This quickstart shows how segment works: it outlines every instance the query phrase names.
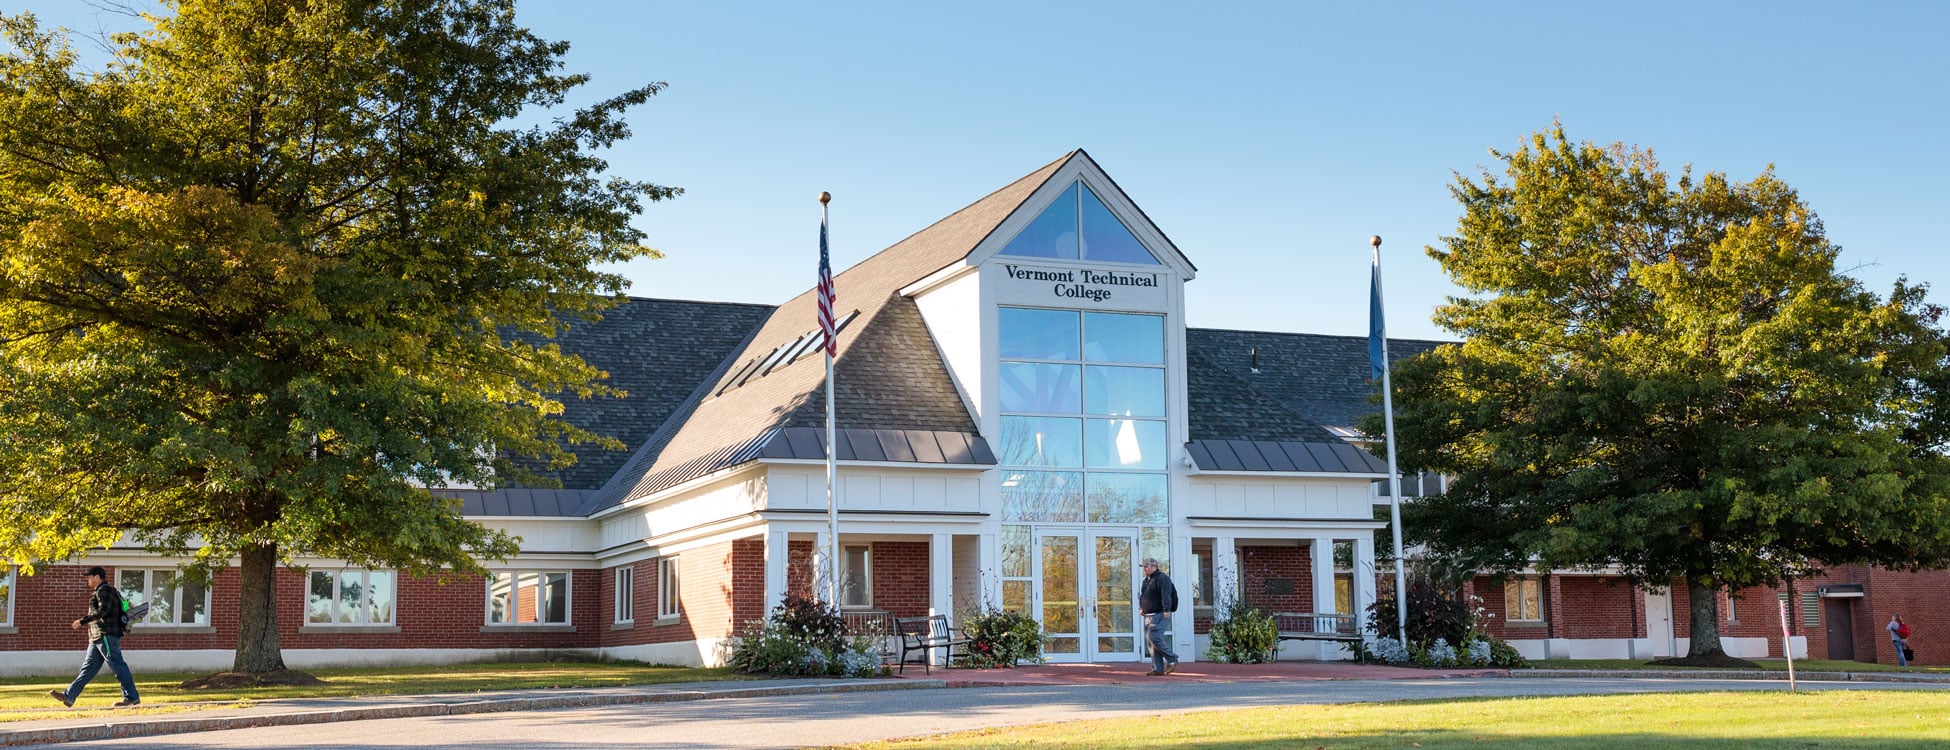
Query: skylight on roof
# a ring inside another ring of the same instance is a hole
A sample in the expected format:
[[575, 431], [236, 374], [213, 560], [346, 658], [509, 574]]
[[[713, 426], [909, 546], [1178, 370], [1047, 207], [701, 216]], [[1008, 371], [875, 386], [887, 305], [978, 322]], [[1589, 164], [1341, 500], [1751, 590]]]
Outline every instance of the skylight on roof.
[[1088, 186], [1078, 181], [1057, 198], [1004, 248], [1001, 255], [1074, 260], [1090, 260], [1155, 265], [1160, 263]]
[[[715, 397], [779, 370], [796, 361], [823, 349], [824, 337], [822, 331], [816, 329], [776, 347], [764, 356], [751, 359], [732, 371], [732, 375], [723, 381], [719, 388], [711, 395]], [[842, 331], [860, 312], [855, 309], [836, 322], [836, 331]]]

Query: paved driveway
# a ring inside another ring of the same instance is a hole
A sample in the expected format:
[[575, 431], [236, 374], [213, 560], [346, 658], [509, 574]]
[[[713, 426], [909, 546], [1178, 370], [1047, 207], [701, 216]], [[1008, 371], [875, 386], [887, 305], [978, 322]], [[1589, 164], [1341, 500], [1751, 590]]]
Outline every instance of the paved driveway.
[[[1381, 701], [1405, 699], [1723, 690], [1786, 690], [1785, 683], [1745, 681], [1537, 679], [1488, 679], [1361, 681], [1150, 683], [949, 689], [773, 697], [371, 721], [226, 731], [68, 745], [62, 747], [173, 748], [177, 749], [306, 747], [333, 750], [360, 748], [505, 748], [509, 750], [567, 750], [576, 748], [786, 748], [860, 742], [1009, 725], [1092, 718], [1136, 717], [1161, 713], [1295, 704]], [[1910, 684], [1803, 682], [1803, 689], [1870, 690], [1919, 688]]]

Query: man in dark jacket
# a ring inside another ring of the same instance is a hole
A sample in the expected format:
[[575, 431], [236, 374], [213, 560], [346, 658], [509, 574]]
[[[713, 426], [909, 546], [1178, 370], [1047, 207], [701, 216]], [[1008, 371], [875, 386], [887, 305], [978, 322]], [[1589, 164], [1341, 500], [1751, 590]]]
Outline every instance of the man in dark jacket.
[[1154, 669], [1147, 675], [1156, 676], [1170, 674], [1179, 660], [1178, 656], [1171, 650], [1164, 633], [1172, 613], [1177, 609], [1178, 601], [1176, 588], [1170, 578], [1160, 569], [1156, 558], [1145, 558], [1141, 564], [1145, 574], [1139, 599], [1139, 610], [1144, 619], [1146, 635], [1150, 645]]
[[51, 690], [50, 695], [71, 708], [85, 686], [98, 674], [105, 662], [120, 681], [123, 699], [113, 706], [122, 707], [138, 705], [140, 701], [132, 675], [123, 658], [119, 643], [123, 632], [123, 601], [120, 593], [106, 582], [106, 572], [101, 566], [88, 568], [85, 578], [92, 591], [88, 613], [71, 624], [71, 629], [79, 630], [84, 624], [89, 628], [90, 642], [84, 664], [78, 676], [66, 690]]

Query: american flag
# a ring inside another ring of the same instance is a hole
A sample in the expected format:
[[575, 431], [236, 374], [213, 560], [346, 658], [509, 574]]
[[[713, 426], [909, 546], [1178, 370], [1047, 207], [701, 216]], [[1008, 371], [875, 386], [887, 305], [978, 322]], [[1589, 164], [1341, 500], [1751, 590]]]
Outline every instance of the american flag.
[[837, 356], [835, 307], [836, 293], [830, 265], [827, 235], [827, 221], [823, 205], [819, 239], [819, 248], [820, 252], [818, 294], [819, 320], [826, 352], [829, 358]]

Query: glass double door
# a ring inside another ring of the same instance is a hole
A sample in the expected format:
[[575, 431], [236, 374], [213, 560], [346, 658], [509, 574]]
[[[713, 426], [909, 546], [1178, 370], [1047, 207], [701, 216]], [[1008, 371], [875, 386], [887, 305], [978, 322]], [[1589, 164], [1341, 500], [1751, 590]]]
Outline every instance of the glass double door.
[[1052, 662], [1134, 661], [1140, 659], [1140, 619], [1137, 611], [1138, 539], [1135, 529], [1104, 530], [1072, 527], [1039, 527], [1036, 534], [1034, 607], [1050, 640], [1044, 655]]

